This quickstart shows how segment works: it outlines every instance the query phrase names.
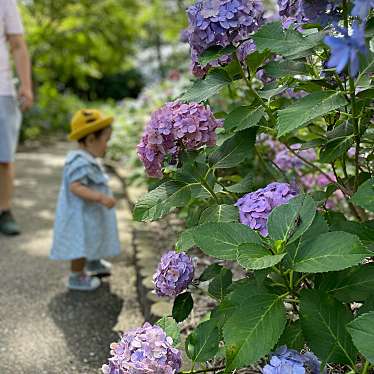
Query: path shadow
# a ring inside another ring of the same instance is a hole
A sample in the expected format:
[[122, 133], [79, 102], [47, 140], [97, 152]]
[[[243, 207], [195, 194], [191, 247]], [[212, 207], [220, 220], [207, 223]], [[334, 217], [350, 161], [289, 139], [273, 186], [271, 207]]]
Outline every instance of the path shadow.
[[110, 350], [109, 346], [111, 342], [118, 341], [119, 337], [117, 332], [113, 331], [113, 328], [116, 324], [123, 305], [123, 300], [115, 294], [111, 293], [109, 283], [103, 282], [102, 286], [94, 292], [87, 292], [69, 291], [56, 295], [50, 302], [48, 308], [51, 316], [58, 327], [63, 333], [65, 337], [67, 347], [77, 358], [81, 362], [93, 368], [100, 368], [108, 359]]

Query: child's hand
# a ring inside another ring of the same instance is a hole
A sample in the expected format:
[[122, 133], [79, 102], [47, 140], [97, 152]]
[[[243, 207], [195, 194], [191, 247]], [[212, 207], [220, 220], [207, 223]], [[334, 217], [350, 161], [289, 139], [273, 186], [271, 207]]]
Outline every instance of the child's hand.
[[116, 204], [116, 199], [112, 198], [114, 197], [108, 196], [103, 194], [101, 197], [99, 202], [103, 205], [109, 209], [113, 208]]

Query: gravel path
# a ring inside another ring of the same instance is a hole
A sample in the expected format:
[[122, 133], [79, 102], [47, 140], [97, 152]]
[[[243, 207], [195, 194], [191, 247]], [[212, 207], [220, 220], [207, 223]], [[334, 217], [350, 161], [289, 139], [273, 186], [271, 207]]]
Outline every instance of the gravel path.
[[[117, 340], [119, 331], [140, 325], [144, 321], [138, 303], [135, 285], [135, 274], [131, 244], [130, 213], [125, 202], [121, 199], [117, 211], [123, 247], [122, 255], [114, 260], [113, 276], [96, 291], [88, 294], [67, 291], [65, 283], [68, 272], [68, 262], [54, 262], [48, 259], [56, 201], [64, 159], [69, 146], [63, 142], [50, 147], [46, 147], [30, 152], [22, 152], [18, 154], [15, 204], [14, 212], [24, 232], [20, 237], [8, 238], [0, 235], [0, 271], [1, 275], [0, 296], [0, 374], [25, 374], [100, 373], [99, 369], [108, 356], [110, 342]], [[120, 191], [120, 185], [113, 182], [112, 188], [116, 191]]]

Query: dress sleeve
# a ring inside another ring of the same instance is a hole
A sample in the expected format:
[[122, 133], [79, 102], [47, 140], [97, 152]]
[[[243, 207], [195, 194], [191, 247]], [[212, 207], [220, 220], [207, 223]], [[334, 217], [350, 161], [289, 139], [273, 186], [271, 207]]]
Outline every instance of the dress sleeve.
[[17, 7], [16, 0], [4, 0], [4, 16], [5, 34], [8, 35], [21, 35], [25, 32], [24, 31], [20, 15]]
[[106, 184], [106, 179], [104, 175], [100, 170], [100, 169], [83, 158], [79, 157], [71, 163], [68, 168], [67, 174], [69, 183], [70, 184], [74, 182], [79, 182], [85, 185], [100, 184]]

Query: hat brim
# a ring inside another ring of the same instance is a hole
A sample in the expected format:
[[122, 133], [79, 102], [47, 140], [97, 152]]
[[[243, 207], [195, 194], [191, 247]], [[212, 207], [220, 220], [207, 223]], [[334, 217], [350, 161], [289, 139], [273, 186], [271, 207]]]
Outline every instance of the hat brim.
[[87, 125], [82, 128], [72, 132], [68, 135], [68, 139], [74, 141], [74, 140], [78, 140], [90, 134], [110, 126], [113, 122], [114, 121], [114, 117], [107, 117], [105, 118]]

